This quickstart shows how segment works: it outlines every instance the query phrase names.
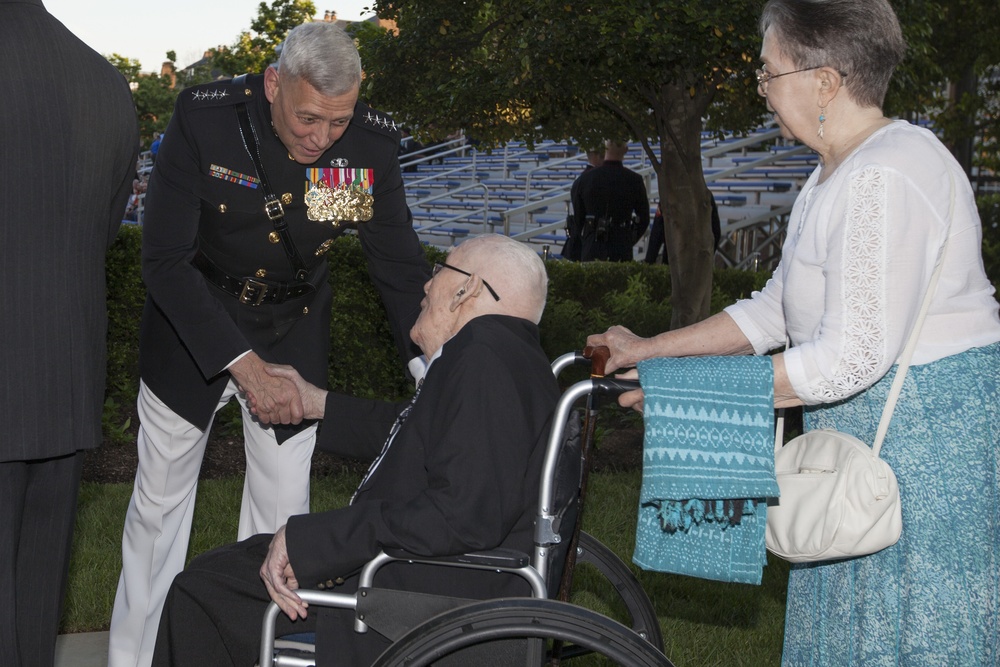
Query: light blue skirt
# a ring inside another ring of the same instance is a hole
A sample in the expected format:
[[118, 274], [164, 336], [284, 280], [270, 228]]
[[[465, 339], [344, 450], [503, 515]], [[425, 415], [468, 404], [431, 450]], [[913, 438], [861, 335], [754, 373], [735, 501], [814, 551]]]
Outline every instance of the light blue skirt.
[[[789, 581], [783, 663], [787, 667], [865, 666], [996, 667], [1000, 662], [1000, 476], [1000, 342], [909, 369], [881, 454], [894, 470], [900, 485], [903, 526], [900, 542], [878, 553], [857, 559], [793, 566]], [[869, 443], [873, 442], [879, 419], [895, 372], [895, 368], [869, 390], [840, 403], [806, 409], [806, 429], [831, 428], [847, 432]]]

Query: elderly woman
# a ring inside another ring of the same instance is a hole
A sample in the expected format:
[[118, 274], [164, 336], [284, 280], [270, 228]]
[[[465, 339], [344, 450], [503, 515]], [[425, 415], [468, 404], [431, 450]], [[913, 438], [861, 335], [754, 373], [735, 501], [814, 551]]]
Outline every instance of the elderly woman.
[[[999, 310], [981, 260], [981, 227], [972, 193], [963, 171], [930, 131], [884, 117], [880, 109], [891, 74], [906, 50], [897, 19], [887, 0], [769, 0], [760, 21], [763, 38], [758, 89], [785, 135], [812, 147], [822, 160], [795, 201], [779, 266], [763, 290], [700, 323], [643, 340], [620, 326], [587, 341], [612, 348], [609, 370], [633, 366], [640, 359], [663, 356], [763, 354], [791, 340], [791, 348], [774, 356], [776, 406], [805, 405], [806, 428], [835, 428], [872, 443], [900, 353], [914, 323], [940, 248], [949, 239], [942, 270], [881, 455], [896, 472], [901, 490], [903, 530], [899, 543], [867, 557], [793, 567], [790, 578], [783, 663], [787, 665], [1000, 665], [997, 576], [1000, 571], [1000, 343]], [[622, 396], [623, 405], [641, 405], [641, 391]]]

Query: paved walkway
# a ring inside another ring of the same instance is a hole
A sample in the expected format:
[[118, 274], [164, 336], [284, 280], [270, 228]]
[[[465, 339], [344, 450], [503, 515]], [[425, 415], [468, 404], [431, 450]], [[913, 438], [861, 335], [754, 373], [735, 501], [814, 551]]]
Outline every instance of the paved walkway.
[[57, 638], [55, 656], [55, 667], [107, 667], [108, 653], [108, 631], [103, 632], [81, 633], [61, 635]]

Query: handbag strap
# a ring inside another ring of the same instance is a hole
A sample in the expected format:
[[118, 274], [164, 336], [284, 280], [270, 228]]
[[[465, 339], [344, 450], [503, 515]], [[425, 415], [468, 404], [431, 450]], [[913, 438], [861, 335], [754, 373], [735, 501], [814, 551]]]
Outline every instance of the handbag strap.
[[[878, 458], [883, 443], [897, 402], [925, 319], [930, 307], [942, 269], [944, 255], [948, 246], [956, 196], [955, 191], [954, 174], [950, 172], [951, 188], [951, 198], [948, 216], [946, 220], [945, 240], [938, 252], [934, 269], [925, 292], [918, 315], [899, 359], [897, 371], [892, 383], [872, 447], [873, 458]], [[779, 450], [783, 443], [784, 420], [782, 408], [776, 424], [775, 452]]]
[[917, 318], [898, 363], [897, 371], [890, 389], [872, 448], [874, 458], [878, 457], [884, 440], [910, 364], [917, 341], [932, 300], [943, 266], [943, 259], [949, 242], [951, 223], [955, 202], [954, 178], [952, 174], [951, 181], [951, 200], [947, 223], [945, 240], [938, 253], [934, 270], [931, 277]]

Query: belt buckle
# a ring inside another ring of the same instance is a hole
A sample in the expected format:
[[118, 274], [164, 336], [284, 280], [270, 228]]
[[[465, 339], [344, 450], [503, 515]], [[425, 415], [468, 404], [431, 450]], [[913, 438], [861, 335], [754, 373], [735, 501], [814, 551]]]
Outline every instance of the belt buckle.
[[251, 279], [245, 279], [239, 298], [240, 303], [255, 306], [261, 305], [268, 290], [268, 285], [262, 282]]
[[279, 199], [272, 195], [272, 198], [265, 199], [264, 206], [264, 210], [269, 219], [272, 221], [278, 220], [282, 218], [284, 214], [283, 207]]

